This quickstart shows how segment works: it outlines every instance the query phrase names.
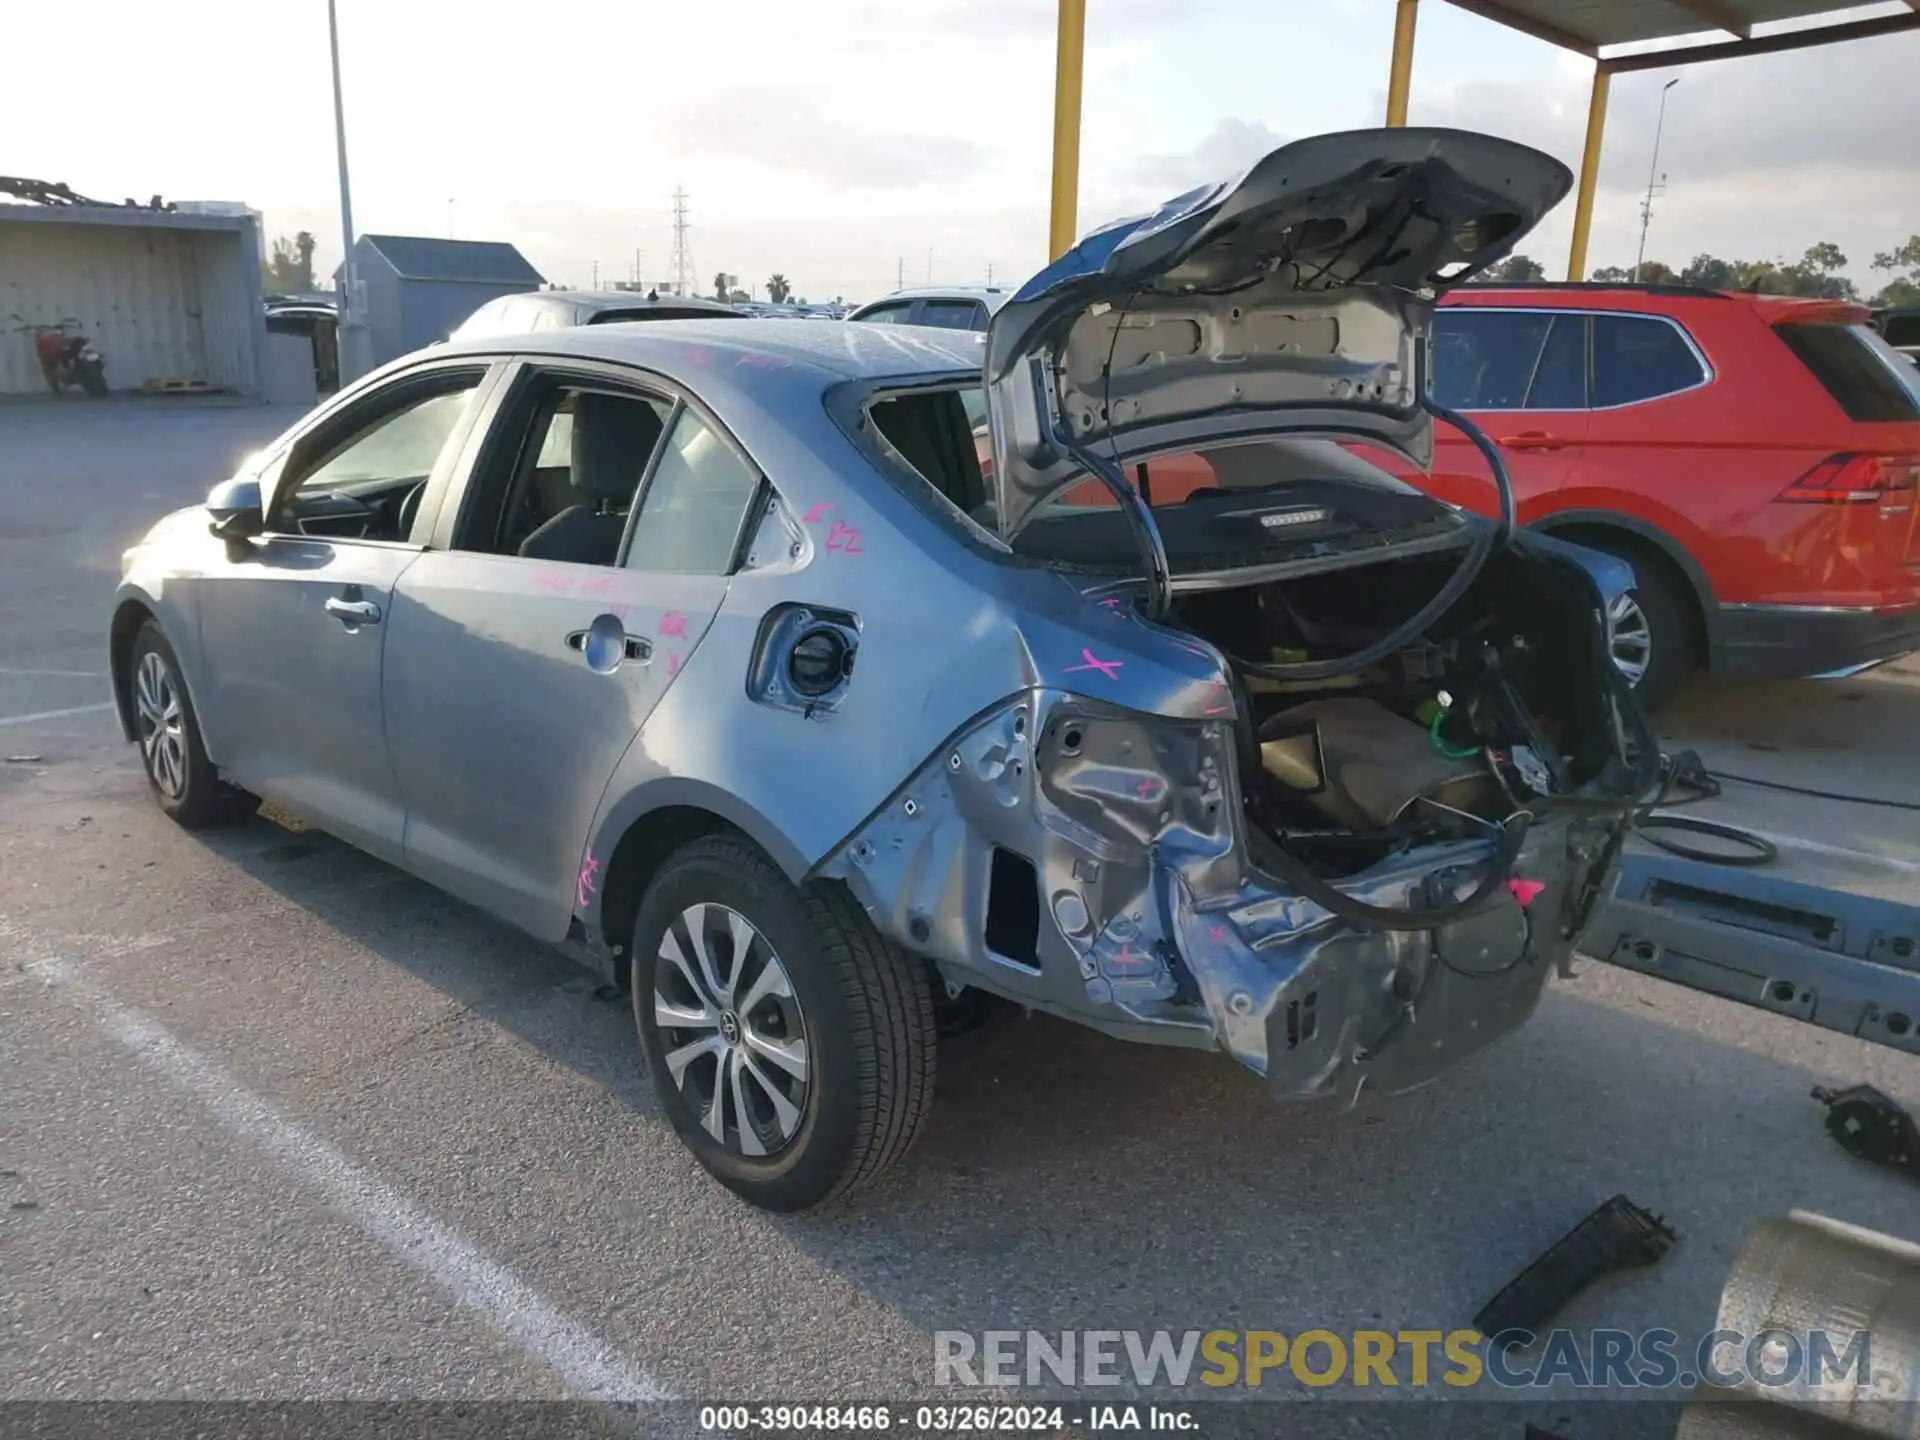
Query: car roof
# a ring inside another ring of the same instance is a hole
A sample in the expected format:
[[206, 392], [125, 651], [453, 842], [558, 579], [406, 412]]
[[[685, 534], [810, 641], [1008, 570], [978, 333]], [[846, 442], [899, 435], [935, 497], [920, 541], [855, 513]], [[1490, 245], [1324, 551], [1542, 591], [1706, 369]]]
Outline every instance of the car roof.
[[735, 384], [758, 368], [770, 372], [804, 368], [818, 373], [824, 383], [980, 371], [984, 355], [981, 333], [933, 327], [821, 325], [791, 318], [746, 316], [724, 320], [717, 318], [665, 320], [639, 325], [590, 326], [452, 342], [432, 349], [433, 356], [473, 353], [600, 359], [654, 369], [675, 377], [695, 377], [723, 363]]
[[1472, 283], [1450, 290], [1441, 298], [1442, 305], [1505, 305], [1546, 308], [1630, 310], [1657, 313], [1698, 302], [1747, 304], [1770, 323], [1792, 322], [1863, 323], [1872, 312], [1861, 303], [1740, 290], [1719, 290], [1684, 284], [1642, 284], [1599, 282], [1514, 282], [1506, 283]]
[[856, 308], [865, 309], [878, 304], [904, 300], [925, 299], [968, 299], [981, 301], [991, 310], [996, 309], [1010, 297], [1012, 292], [1001, 287], [939, 286], [916, 286], [903, 288], [864, 303]]
[[701, 297], [661, 294], [652, 299], [642, 291], [594, 290], [531, 291], [526, 295], [506, 298], [531, 298], [575, 305], [585, 305], [595, 310], [618, 309], [644, 309], [654, 307], [690, 308], [737, 314], [726, 304]]

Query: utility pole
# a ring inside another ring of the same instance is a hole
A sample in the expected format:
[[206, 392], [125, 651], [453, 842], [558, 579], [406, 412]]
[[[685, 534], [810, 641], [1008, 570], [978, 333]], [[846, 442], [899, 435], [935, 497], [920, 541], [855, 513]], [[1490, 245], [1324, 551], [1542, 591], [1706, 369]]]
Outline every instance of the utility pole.
[[1646, 245], [1654, 197], [1659, 193], [1664, 193], [1664, 176], [1657, 174], [1660, 143], [1664, 124], [1664, 113], [1668, 92], [1679, 83], [1681, 77], [1674, 77], [1662, 87], [1648, 182], [1641, 210], [1641, 230], [1634, 274], [1635, 281], [1642, 281]]
[[991, 289], [993, 285], [993, 275], [994, 267], [993, 262], [989, 261], [986, 267], [986, 286]]
[[927, 263], [926, 282], [930, 287], [932, 283], [933, 251], [930, 246], [928, 250]]
[[682, 296], [691, 295], [695, 283], [693, 261], [688, 241], [689, 224], [687, 203], [689, 198], [684, 188], [676, 186], [673, 196], [673, 232], [674, 238], [670, 282], [674, 294]]
[[592, 277], [591, 288], [595, 289], [599, 289], [599, 269], [598, 260], [592, 261]]
[[897, 262], [896, 289], [904, 289], [904, 257], [900, 257]]
[[344, 385], [371, 369], [364, 315], [361, 311], [357, 267], [354, 256], [355, 233], [353, 224], [341, 78], [340, 51], [337, 28], [336, 0], [328, 0], [328, 18], [336, 131], [337, 163], [343, 248], [341, 321], [338, 336], [340, 382]]

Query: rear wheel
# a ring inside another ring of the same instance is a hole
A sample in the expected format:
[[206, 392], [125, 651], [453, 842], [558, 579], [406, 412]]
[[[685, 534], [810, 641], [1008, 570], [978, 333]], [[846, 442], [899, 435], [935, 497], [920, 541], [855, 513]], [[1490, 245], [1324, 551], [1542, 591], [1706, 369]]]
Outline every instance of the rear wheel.
[[668, 860], [647, 889], [634, 926], [631, 994], [641, 1047], [663, 1110], [687, 1147], [715, 1177], [753, 1204], [775, 1211], [801, 1211], [849, 1191], [879, 1175], [909, 1148], [931, 1104], [936, 1023], [924, 964], [889, 945], [846, 893], [835, 886], [794, 887], [752, 844], [734, 836], [713, 836], [689, 844]]

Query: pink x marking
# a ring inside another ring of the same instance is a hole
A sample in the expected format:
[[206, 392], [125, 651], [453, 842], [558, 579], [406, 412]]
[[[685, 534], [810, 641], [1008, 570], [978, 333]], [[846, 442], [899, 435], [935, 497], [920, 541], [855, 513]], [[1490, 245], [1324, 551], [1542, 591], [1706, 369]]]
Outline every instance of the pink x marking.
[[658, 632], [663, 637], [685, 638], [687, 633], [687, 618], [678, 610], [669, 610], [661, 619]]
[[576, 887], [576, 897], [577, 907], [583, 909], [588, 907], [596, 891], [596, 879], [600, 861], [589, 854], [580, 870]]
[[1062, 673], [1071, 673], [1096, 670], [1109, 679], [1117, 679], [1119, 670], [1125, 662], [1118, 660], [1104, 661], [1096, 658], [1089, 648], [1083, 648], [1082, 656], [1085, 663], [1065, 668]]

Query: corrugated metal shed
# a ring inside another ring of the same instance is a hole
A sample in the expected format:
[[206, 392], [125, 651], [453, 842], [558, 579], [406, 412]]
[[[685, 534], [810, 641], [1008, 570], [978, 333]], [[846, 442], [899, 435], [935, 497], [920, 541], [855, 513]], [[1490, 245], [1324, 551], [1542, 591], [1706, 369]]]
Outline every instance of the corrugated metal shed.
[[113, 389], [137, 389], [152, 381], [188, 381], [250, 395], [259, 394], [264, 343], [257, 228], [249, 216], [171, 213], [120, 207], [0, 205], [0, 393], [34, 393], [46, 390], [34, 348], [33, 326], [63, 324], [89, 338], [105, 357], [108, 383]]

